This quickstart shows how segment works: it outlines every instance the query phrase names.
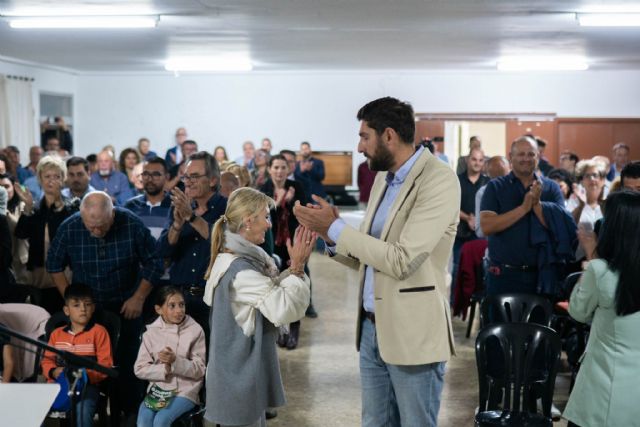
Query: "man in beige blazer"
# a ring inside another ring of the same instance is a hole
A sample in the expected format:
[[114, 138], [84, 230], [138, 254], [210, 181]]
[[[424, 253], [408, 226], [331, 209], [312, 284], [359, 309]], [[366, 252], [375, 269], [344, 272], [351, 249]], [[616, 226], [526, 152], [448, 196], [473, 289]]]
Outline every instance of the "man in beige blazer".
[[360, 287], [356, 345], [360, 352], [360, 367], [362, 387], [362, 426], [436, 426], [442, 388], [445, 362], [455, 353], [446, 285], [446, 270], [459, 221], [460, 187], [456, 174], [421, 145], [416, 151], [414, 144], [415, 123], [412, 106], [393, 98], [387, 97], [370, 102], [359, 110], [357, 117], [361, 122], [358, 151], [365, 155], [371, 169], [377, 172], [365, 218], [359, 230], [350, 227], [338, 216], [337, 211], [320, 198], [316, 198], [317, 206], [296, 206], [294, 211], [300, 223], [319, 233], [328, 244], [328, 251], [337, 261], [359, 270]]

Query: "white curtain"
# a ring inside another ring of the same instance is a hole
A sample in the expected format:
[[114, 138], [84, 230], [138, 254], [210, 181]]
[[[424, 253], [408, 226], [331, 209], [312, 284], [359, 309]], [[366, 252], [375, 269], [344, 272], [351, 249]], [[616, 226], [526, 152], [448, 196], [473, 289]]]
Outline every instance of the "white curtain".
[[32, 82], [15, 79], [9, 79], [0, 75], [0, 147], [5, 147], [9, 145], [16, 145], [22, 153], [28, 153], [31, 146], [36, 144], [35, 133], [35, 113], [33, 104], [32, 89]]

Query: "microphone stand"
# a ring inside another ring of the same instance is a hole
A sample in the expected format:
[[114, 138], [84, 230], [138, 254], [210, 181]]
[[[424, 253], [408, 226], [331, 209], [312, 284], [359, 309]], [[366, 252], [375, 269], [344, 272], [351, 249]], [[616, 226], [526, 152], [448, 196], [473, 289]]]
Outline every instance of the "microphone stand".
[[12, 337], [24, 342], [36, 346], [38, 352], [43, 351], [48, 351], [55, 354], [63, 360], [64, 364], [70, 371], [73, 378], [73, 381], [69, 388], [68, 394], [71, 398], [72, 404], [71, 416], [72, 425], [75, 425], [74, 414], [75, 409], [74, 398], [76, 394], [76, 389], [79, 379], [83, 377], [82, 369], [90, 369], [101, 373], [113, 378], [118, 378], [118, 371], [112, 368], [107, 368], [88, 358], [71, 353], [67, 351], [61, 350], [47, 344], [41, 341], [28, 337], [0, 324], [0, 337], [3, 337], [8, 343], [10, 341], [5, 337]]

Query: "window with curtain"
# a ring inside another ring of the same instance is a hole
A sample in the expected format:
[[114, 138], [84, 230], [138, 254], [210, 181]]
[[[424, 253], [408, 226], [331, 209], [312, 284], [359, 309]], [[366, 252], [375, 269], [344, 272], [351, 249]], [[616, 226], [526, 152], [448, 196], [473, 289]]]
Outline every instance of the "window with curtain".
[[35, 134], [35, 113], [33, 104], [32, 85], [31, 81], [9, 78], [0, 75], [0, 147], [5, 147], [9, 145], [15, 145], [24, 153], [28, 153], [30, 147], [36, 143]]

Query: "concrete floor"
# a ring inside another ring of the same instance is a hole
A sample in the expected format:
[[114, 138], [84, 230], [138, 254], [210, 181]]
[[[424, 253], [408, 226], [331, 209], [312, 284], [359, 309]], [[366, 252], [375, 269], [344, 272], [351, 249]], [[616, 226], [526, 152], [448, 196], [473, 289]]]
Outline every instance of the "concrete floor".
[[[309, 262], [313, 284], [313, 302], [320, 316], [316, 319], [303, 319], [299, 347], [294, 351], [280, 350], [280, 362], [288, 404], [278, 410], [278, 417], [268, 422], [269, 427], [354, 427], [360, 425], [361, 400], [358, 367], [358, 354], [355, 349], [355, 318], [357, 311], [357, 273], [315, 252]], [[477, 405], [477, 394], [478, 386], [474, 350], [474, 333], [470, 339], [464, 338], [466, 323], [454, 318], [454, 331], [458, 355], [448, 363], [439, 418], [439, 427], [472, 426], [474, 412]], [[568, 374], [558, 374], [555, 403], [561, 410], [566, 404], [568, 389]], [[565, 427], [567, 423], [563, 420], [553, 425]]]

